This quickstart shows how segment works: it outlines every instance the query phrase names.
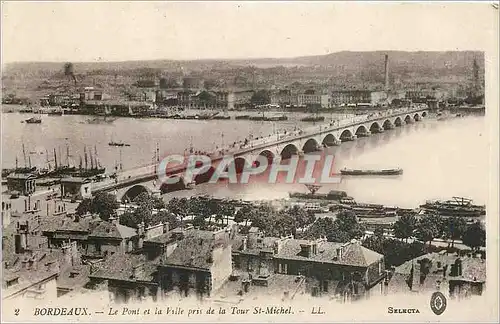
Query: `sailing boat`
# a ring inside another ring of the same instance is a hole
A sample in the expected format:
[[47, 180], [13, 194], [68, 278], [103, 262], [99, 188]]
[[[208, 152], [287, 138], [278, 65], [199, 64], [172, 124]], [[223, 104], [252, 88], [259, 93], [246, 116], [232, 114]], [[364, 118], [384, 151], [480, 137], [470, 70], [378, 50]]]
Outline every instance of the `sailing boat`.
[[97, 156], [97, 150], [95, 146], [94, 148], [94, 152], [95, 152], [94, 156], [92, 156], [92, 152], [89, 152], [90, 162], [90, 168], [88, 168], [88, 163], [87, 148], [88, 147], [84, 146], [84, 156], [85, 166], [86, 167], [82, 168], [82, 164], [81, 157], [80, 158], [80, 165], [79, 169], [72, 175], [79, 177], [91, 177], [99, 175], [104, 174], [106, 170], [105, 167], [102, 167], [99, 162]]
[[24, 143], [23, 142], [22, 146], [24, 161], [24, 167], [19, 167], [18, 164], [18, 159], [16, 155], [16, 167], [11, 169], [5, 168], [7, 169], [2, 169], [2, 178], [7, 177], [9, 174], [14, 173], [33, 173], [37, 171], [37, 167], [35, 166], [31, 167], [31, 160], [28, 167], [28, 161], [26, 156], [26, 152]]
[[130, 144], [125, 143], [121, 142], [117, 142], [113, 141], [113, 137], [110, 142], [107, 144], [110, 146], [116, 146], [121, 147], [126, 146], [130, 146]]

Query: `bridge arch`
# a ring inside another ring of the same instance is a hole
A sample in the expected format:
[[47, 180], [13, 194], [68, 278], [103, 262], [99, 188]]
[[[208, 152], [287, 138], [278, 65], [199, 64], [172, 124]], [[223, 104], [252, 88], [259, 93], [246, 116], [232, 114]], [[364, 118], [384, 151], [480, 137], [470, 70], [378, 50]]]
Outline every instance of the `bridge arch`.
[[273, 152], [269, 150], [265, 150], [261, 152], [260, 151], [259, 156], [263, 156], [267, 157], [268, 161], [272, 161], [273, 160], [275, 156]]
[[413, 118], [415, 121], [420, 121], [421, 119], [420, 115], [417, 113], [416, 113]]
[[348, 129], [346, 129], [341, 133], [340, 138], [340, 140], [343, 141], [349, 141], [353, 140], [353, 136], [352, 132]]
[[323, 144], [327, 146], [332, 146], [336, 144], [337, 142], [337, 140], [334, 135], [330, 133], [331, 134], [327, 134], [322, 141], [322, 145]]
[[382, 128], [378, 122], [376, 121], [374, 122], [370, 125], [370, 132], [375, 133], [381, 132]]
[[287, 144], [283, 149], [280, 154], [283, 160], [284, 159], [289, 159], [292, 155], [297, 154], [299, 150], [298, 149], [294, 144]]
[[393, 128], [393, 125], [389, 119], [386, 119], [383, 124], [383, 128], [385, 129], [389, 129]]
[[313, 138], [311, 138], [307, 140], [303, 146], [302, 150], [304, 153], [308, 153], [317, 151], [318, 149], [318, 142]]
[[426, 117], [427, 116], [427, 112], [425, 111], [422, 112], [422, 117]]
[[368, 134], [368, 130], [365, 125], [361, 125], [356, 129], [355, 134], [358, 136], [363, 136]]
[[123, 203], [129, 203], [131, 202], [138, 196], [142, 193], [146, 193], [151, 194], [151, 190], [147, 187], [143, 185], [138, 184], [129, 188], [123, 195], [119, 200]]
[[162, 183], [160, 187], [161, 194], [165, 193], [179, 190], [183, 190], [186, 189], [186, 186], [184, 178], [180, 175], [176, 174], [174, 175], [169, 176], [169, 178], [176, 178], [180, 179], [177, 182], [173, 183]]
[[402, 121], [401, 117], [397, 117], [396, 119], [395, 117], [394, 124], [394, 125], [398, 127], [402, 126]]
[[238, 174], [242, 173], [247, 164], [247, 160], [243, 157], [239, 156], [241, 157], [237, 157], [230, 163], [234, 164], [235, 169], [237, 174]]
[[216, 168], [212, 166], [205, 172], [199, 174], [194, 177], [194, 180], [195, 184], [205, 183], [209, 181], [215, 172]]
[[408, 124], [412, 122], [413, 120], [411, 116], [410, 115], [406, 115], [404, 119], [404, 121]]

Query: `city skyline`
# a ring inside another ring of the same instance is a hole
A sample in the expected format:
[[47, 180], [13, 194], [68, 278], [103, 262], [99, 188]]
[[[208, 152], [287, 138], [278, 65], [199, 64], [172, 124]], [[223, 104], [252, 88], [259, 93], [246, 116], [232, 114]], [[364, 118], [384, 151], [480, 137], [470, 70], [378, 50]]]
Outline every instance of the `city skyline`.
[[[3, 16], [2, 40], [2, 63], [25, 62], [104, 62], [150, 60], [229, 60], [267, 58], [292, 58], [301, 56], [330, 54], [347, 50], [354, 51], [394, 50], [415, 51], [427, 50], [438, 51], [486, 50], [489, 42], [488, 34], [494, 35], [494, 30], [488, 29], [489, 19], [476, 19], [478, 11], [487, 16], [494, 13], [486, 2], [481, 8], [464, 3], [446, 4], [403, 3], [372, 6], [362, 3], [256, 3], [240, 2], [203, 4], [190, 2], [182, 3], [111, 3], [107, 2], [97, 3], [83, 2], [75, 5], [69, 2], [51, 3], [26, 3], [3, 2], [2, 7]], [[279, 10], [280, 15], [273, 14]], [[439, 25], [439, 33], [435, 32]]]

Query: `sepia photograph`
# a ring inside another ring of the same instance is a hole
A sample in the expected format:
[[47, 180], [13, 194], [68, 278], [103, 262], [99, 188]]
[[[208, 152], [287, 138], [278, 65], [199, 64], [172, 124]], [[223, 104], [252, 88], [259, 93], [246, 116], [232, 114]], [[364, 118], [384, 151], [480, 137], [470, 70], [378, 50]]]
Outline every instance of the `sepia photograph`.
[[498, 322], [498, 157], [499, 153], [498, 76], [498, 2], [315, 2], [311, 1], [255, 2], [68, 1], [44, 2], [2, 1], [1, 135], [2, 321], [9, 322], [292, 322]]

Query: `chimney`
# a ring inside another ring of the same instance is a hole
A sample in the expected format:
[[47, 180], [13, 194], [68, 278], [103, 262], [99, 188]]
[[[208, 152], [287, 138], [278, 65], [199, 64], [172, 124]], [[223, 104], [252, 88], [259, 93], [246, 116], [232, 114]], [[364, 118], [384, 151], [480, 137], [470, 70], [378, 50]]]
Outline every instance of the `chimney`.
[[72, 241], [70, 244], [71, 261], [73, 266], [81, 264], [80, 263], [80, 262], [78, 250], [77, 243], [76, 241]]
[[248, 246], [248, 241], [247, 237], [244, 237], [243, 240], [242, 250], [245, 251], [247, 250]]
[[19, 242], [18, 249], [18, 250], [21, 251], [16, 253], [20, 253], [28, 248], [28, 238], [27, 236], [29, 231], [28, 222], [26, 220], [25, 224], [17, 223], [17, 235], [19, 236], [19, 240], [18, 242], [16, 238], [16, 243]]
[[310, 243], [306, 243], [304, 244], [300, 244], [301, 252], [299, 253], [303, 256], [308, 258], [311, 257], [312, 253], [312, 245]]
[[138, 236], [138, 247], [139, 249], [143, 248], [144, 239], [145, 235], [144, 222], [140, 222], [142, 223], [138, 224], [137, 232]]
[[65, 264], [70, 265], [72, 265], [71, 244], [63, 244], [62, 249], [64, 257]]
[[337, 260], [341, 260], [342, 258], [342, 247], [340, 247], [336, 249], [336, 256]]
[[133, 279], [137, 279], [144, 276], [144, 265], [142, 262], [141, 264], [134, 266], [132, 272], [132, 277]]
[[168, 222], [165, 222], [164, 226], [163, 224], [163, 233], [167, 233], [171, 230], [169, 228], [169, 224]]
[[385, 56], [385, 91], [388, 91], [389, 89], [389, 58], [387, 54]]

